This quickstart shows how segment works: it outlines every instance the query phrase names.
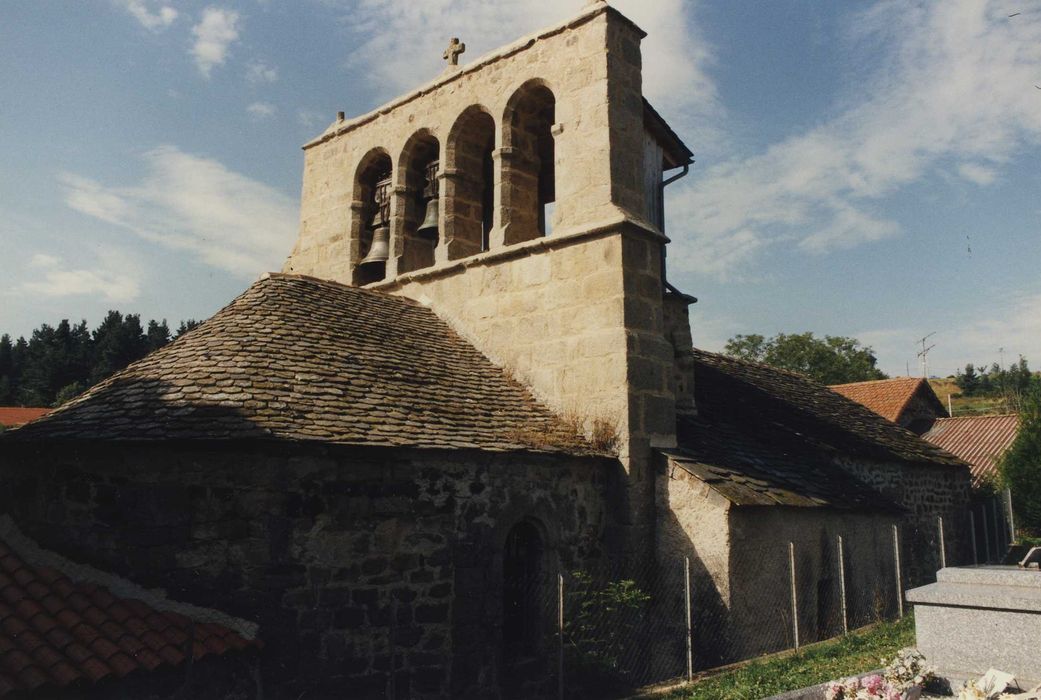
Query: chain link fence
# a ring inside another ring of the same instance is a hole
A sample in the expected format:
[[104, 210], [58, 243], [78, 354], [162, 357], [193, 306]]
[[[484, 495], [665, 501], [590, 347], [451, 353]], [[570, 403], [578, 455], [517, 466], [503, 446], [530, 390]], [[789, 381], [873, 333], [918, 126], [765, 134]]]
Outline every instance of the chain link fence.
[[504, 620], [504, 639], [523, 639], [506, 658], [507, 686], [517, 688], [519, 697], [615, 697], [647, 684], [687, 679], [700, 672], [784, 650], [793, 650], [906, 614], [905, 590], [933, 581], [939, 568], [998, 561], [1008, 545], [1008, 519], [997, 503], [977, 505], [970, 511], [898, 525], [888, 524], [817, 534], [811, 539], [747, 545], [732, 544], [728, 552], [705, 556], [676, 556], [603, 571], [559, 571], [531, 582], [526, 593], [540, 612], [518, 621]]

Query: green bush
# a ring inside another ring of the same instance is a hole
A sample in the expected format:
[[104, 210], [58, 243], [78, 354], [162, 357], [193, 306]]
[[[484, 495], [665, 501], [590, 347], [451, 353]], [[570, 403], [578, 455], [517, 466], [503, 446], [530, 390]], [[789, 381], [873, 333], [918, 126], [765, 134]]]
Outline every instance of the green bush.
[[1011, 490], [1014, 510], [1019, 526], [1025, 530], [1024, 535], [1041, 535], [1041, 390], [1034, 390], [1024, 399], [1020, 413], [1020, 425], [1016, 440], [1000, 459], [999, 468], [1002, 485]]

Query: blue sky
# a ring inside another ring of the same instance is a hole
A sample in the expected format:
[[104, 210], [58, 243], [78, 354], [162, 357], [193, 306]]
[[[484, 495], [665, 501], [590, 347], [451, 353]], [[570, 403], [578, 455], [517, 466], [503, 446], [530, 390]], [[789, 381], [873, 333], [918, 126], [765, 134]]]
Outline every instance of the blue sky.
[[[874, 347], [886, 372], [917, 371], [914, 340], [933, 332], [930, 372], [947, 375], [962, 365], [1026, 356], [1041, 369], [1041, 166], [1041, 6], [1031, 0], [847, 3], [816, 1], [615, 0], [644, 30], [645, 92], [697, 154], [692, 174], [669, 189], [670, 277], [699, 300], [693, 316], [695, 344], [717, 350], [734, 333], [813, 332], [857, 337]], [[340, 109], [356, 115], [438, 74], [446, 39], [458, 35], [469, 45], [463, 61], [580, 10], [583, 0], [219, 0], [208, 2], [169, 0], [8, 1], [0, 4], [0, 269], [0, 330], [17, 336], [66, 317], [96, 323], [109, 307], [175, 321], [211, 315], [265, 270], [279, 269], [295, 239], [303, 143], [321, 131]]]

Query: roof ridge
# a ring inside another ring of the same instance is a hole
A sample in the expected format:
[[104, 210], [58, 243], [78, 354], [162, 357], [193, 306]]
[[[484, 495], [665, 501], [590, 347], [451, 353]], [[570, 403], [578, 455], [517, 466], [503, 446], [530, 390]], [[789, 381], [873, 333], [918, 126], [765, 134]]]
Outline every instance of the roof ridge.
[[848, 382], [837, 384], [825, 385], [833, 388], [840, 387], [845, 387], [886, 382], [902, 382], [913, 381], [916, 383], [927, 382], [927, 378], [915, 377], [889, 377], [884, 379], [864, 380], [853, 382]]

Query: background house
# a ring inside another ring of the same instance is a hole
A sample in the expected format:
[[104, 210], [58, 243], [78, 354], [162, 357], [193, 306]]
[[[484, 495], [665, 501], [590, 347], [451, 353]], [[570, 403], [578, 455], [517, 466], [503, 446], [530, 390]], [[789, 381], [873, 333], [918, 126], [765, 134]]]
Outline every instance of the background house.
[[890, 421], [919, 435], [925, 433], [938, 418], [948, 417], [948, 412], [925, 378], [899, 377], [890, 379], [866, 381], [830, 386], [832, 390], [865, 406]]

